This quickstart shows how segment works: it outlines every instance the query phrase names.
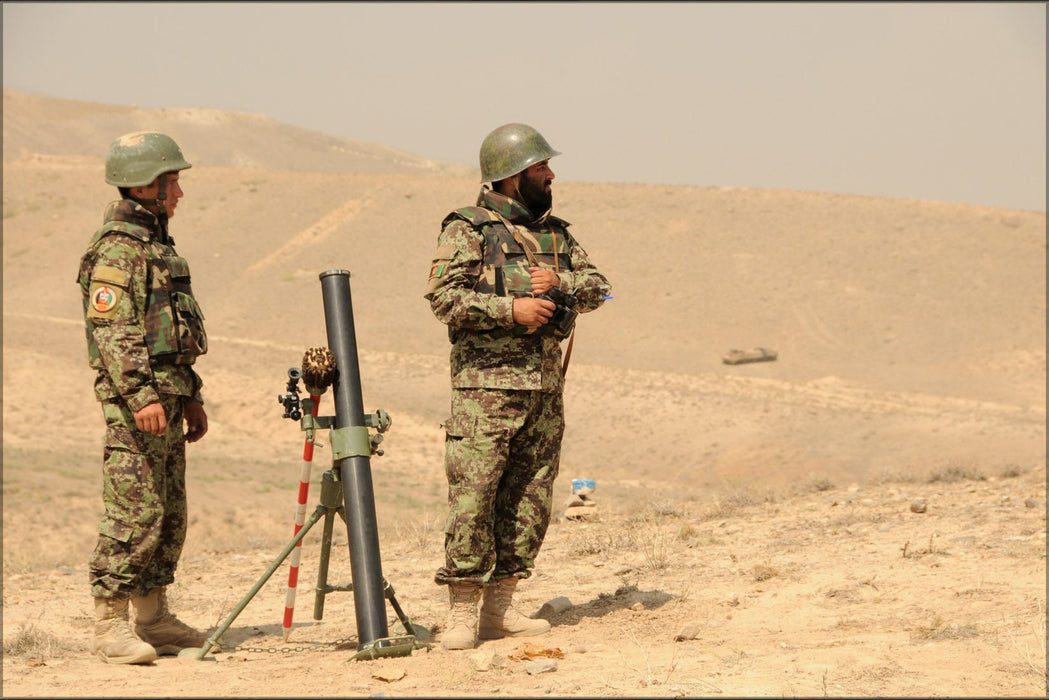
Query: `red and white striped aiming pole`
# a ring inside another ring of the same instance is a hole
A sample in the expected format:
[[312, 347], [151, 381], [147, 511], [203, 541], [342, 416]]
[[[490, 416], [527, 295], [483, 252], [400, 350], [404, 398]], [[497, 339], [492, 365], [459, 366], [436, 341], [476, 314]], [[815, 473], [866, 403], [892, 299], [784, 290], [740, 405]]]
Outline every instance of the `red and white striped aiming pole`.
[[[318, 414], [320, 397], [332, 382], [334, 377], [335, 359], [333, 354], [325, 348], [311, 348], [305, 352], [302, 367], [302, 376], [311, 400], [311, 414], [315, 419]], [[309, 484], [311, 476], [314, 443], [312, 431], [305, 437], [296, 512], [293, 535], [298, 535], [305, 522]], [[288, 640], [292, 627], [302, 541], [300, 540], [290, 555], [288, 583], [282, 627], [284, 641]]]

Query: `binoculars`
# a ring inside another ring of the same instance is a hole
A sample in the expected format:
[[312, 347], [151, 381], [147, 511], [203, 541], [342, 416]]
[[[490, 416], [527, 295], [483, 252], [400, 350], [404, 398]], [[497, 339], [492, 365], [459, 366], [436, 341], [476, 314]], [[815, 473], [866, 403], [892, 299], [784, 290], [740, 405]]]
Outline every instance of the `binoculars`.
[[571, 333], [578, 314], [574, 309], [577, 303], [576, 297], [570, 294], [563, 293], [558, 287], [551, 287], [548, 291], [535, 297], [553, 302], [556, 306], [554, 313], [546, 325], [554, 327], [556, 333], [566, 337]]

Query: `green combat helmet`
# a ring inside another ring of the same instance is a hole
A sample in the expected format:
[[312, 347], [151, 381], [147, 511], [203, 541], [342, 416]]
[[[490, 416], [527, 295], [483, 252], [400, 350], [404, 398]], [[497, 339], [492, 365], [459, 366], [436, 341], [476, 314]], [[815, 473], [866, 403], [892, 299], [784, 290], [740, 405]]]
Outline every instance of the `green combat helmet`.
[[190, 168], [191, 164], [186, 161], [178, 145], [167, 135], [155, 132], [136, 132], [121, 136], [110, 145], [105, 166], [105, 179], [108, 184], [120, 187], [148, 186], [161, 174]]
[[480, 150], [481, 182], [494, 182], [508, 178], [524, 170], [533, 164], [560, 154], [552, 148], [541, 134], [530, 126], [520, 123], [511, 123], [496, 128], [483, 141]]

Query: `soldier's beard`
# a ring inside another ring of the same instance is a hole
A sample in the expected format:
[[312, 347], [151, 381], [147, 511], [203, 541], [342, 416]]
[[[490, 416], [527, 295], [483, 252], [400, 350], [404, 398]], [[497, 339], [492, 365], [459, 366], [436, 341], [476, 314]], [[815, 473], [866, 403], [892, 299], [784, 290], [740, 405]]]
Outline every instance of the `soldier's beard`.
[[548, 211], [552, 208], [552, 193], [545, 190], [545, 181], [535, 183], [524, 178], [520, 178], [518, 190], [523, 202], [533, 214], [538, 215]]

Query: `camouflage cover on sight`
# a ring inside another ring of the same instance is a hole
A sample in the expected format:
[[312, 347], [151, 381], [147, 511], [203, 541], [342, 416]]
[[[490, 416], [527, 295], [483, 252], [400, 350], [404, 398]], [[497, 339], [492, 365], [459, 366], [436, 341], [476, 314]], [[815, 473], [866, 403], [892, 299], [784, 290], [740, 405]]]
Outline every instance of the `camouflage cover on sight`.
[[102, 225], [81, 261], [78, 280], [82, 292], [89, 365], [96, 370], [95, 393], [99, 400], [122, 396], [133, 412], [159, 400], [159, 394], [172, 394], [200, 398], [201, 380], [189, 365], [207, 351], [207, 339], [203, 323], [204, 317], [192, 293], [188, 263], [174, 251], [174, 243], [161, 228], [157, 217], [132, 200], [125, 199], [111, 204], [107, 209]]
[[512, 225], [542, 267], [555, 268], [555, 251], [561, 290], [578, 298], [575, 310], [584, 313], [600, 307], [609, 284], [568, 230], [568, 222], [545, 213], [537, 221], [525, 206], [503, 195], [483, 187], [476, 206], [452, 211], [443, 221], [425, 295], [436, 318], [447, 325], [452, 346], [451, 357], [452, 384], [453, 388], [482, 387], [486, 388], [559, 390], [562, 385], [560, 339], [548, 333], [537, 333], [513, 323], [512, 298], [531, 294], [528, 256], [507, 227]]

